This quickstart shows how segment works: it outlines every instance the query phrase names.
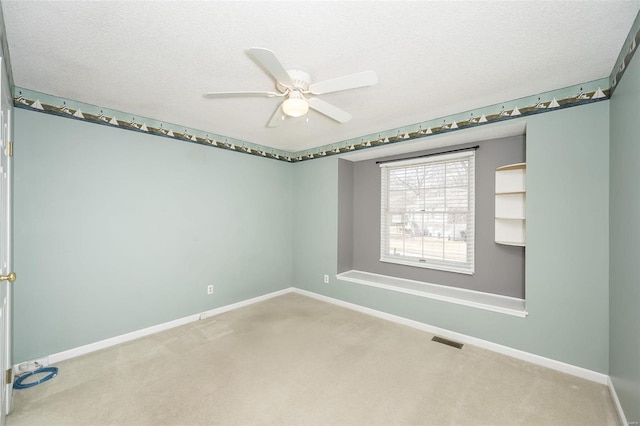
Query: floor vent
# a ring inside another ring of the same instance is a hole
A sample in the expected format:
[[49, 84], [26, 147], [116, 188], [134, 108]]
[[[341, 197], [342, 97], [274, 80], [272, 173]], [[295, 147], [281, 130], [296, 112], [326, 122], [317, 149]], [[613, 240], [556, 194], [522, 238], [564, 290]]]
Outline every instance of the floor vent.
[[436, 336], [432, 337], [432, 341], [444, 344], [455, 348], [460, 349], [463, 347], [463, 344]]

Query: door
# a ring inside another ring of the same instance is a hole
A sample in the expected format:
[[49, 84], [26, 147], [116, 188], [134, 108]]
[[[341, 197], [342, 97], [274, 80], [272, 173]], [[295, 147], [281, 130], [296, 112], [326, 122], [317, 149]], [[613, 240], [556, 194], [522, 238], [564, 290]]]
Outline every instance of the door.
[[12, 147], [10, 143], [11, 138], [12, 100], [4, 60], [0, 57], [0, 68], [1, 72], [0, 81], [0, 183], [0, 369], [0, 425], [4, 425], [6, 415], [11, 411], [12, 393], [12, 378], [11, 333], [12, 327], [11, 320], [12, 316], [11, 309], [12, 286], [16, 276], [12, 272], [12, 231], [11, 164]]

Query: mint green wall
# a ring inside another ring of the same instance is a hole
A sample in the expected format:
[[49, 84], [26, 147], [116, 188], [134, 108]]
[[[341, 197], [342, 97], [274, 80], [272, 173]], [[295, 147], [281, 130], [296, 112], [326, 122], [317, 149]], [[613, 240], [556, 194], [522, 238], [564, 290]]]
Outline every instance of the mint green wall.
[[[294, 164], [293, 172], [294, 225], [293, 230], [293, 286], [326, 295], [329, 289], [335, 289], [335, 277], [337, 268], [338, 186], [338, 158], [332, 157]], [[331, 285], [323, 284], [323, 274], [329, 274]]]
[[640, 285], [639, 272], [640, 256], [638, 246], [640, 239], [640, 228], [637, 223], [640, 216], [640, 188], [638, 176], [640, 161], [640, 54], [637, 51], [611, 99], [611, 103], [610, 200], [610, 242], [611, 246], [610, 263], [610, 360], [609, 373], [628, 421], [640, 422]]
[[[529, 316], [525, 319], [335, 280], [338, 242], [338, 158], [330, 157], [293, 165], [62, 118], [21, 110], [16, 110], [15, 205], [15, 261], [21, 279], [15, 293], [15, 362], [36, 358], [287, 287], [294, 286], [474, 336], [604, 373], [608, 371], [609, 310], [608, 291], [609, 101], [527, 117], [528, 198], [527, 297]], [[206, 296], [204, 287], [211, 282], [217, 287], [214, 296]], [[321, 279], [328, 273], [332, 280], [327, 286]]]
[[[328, 158], [294, 165], [294, 286], [375, 309], [491, 341], [603, 373], [608, 372], [608, 240], [609, 102], [605, 101], [578, 107], [527, 117], [528, 202], [527, 207], [528, 242], [527, 247], [526, 296], [529, 316], [524, 319], [410, 295], [335, 280], [337, 244], [338, 159]], [[322, 274], [332, 274], [330, 285], [322, 284]]]
[[609, 237], [608, 233], [609, 213], [608, 207], [609, 185], [609, 101], [598, 103], [540, 115], [527, 121], [527, 206], [526, 291], [527, 307], [533, 327], [528, 337], [534, 339], [539, 347], [535, 352], [545, 356], [604, 373], [608, 373], [608, 311]]
[[[292, 168], [290, 164], [103, 126], [17, 109], [15, 115], [15, 221], [15, 267], [19, 277], [14, 288], [14, 363], [58, 352], [257, 296], [291, 286]], [[206, 296], [207, 284], [215, 285], [214, 295]]]

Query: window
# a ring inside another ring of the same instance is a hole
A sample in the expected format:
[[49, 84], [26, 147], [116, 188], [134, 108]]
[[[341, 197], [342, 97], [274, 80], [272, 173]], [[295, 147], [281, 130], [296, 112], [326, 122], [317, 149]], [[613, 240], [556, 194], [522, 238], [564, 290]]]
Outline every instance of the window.
[[381, 261], [469, 274], [474, 273], [474, 232], [475, 152], [471, 150], [462, 152], [390, 162], [380, 164], [382, 177], [381, 200]]

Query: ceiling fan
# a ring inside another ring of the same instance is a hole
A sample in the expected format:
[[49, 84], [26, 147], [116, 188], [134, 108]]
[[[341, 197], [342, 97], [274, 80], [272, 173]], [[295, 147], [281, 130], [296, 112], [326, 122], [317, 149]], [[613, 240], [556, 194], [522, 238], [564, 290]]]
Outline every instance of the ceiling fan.
[[279, 97], [284, 98], [272, 116], [267, 125], [269, 127], [276, 127], [287, 117], [298, 117], [306, 115], [308, 110], [312, 109], [340, 123], [345, 123], [352, 118], [351, 114], [331, 104], [312, 96], [373, 85], [377, 83], [377, 74], [373, 71], [366, 71], [313, 83], [309, 74], [299, 70], [286, 70], [272, 51], [264, 48], [250, 48], [245, 52], [276, 80], [276, 91], [248, 91], [226, 92], [210, 92], [203, 95], [207, 98], [242, 97]]

